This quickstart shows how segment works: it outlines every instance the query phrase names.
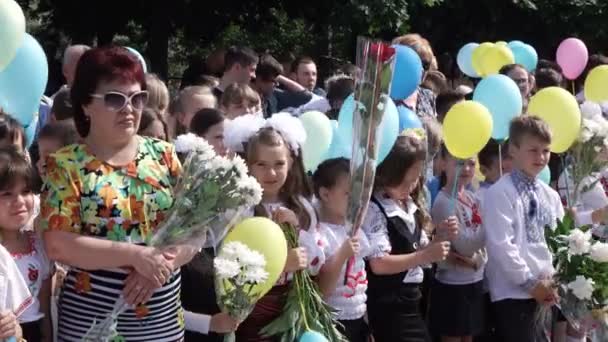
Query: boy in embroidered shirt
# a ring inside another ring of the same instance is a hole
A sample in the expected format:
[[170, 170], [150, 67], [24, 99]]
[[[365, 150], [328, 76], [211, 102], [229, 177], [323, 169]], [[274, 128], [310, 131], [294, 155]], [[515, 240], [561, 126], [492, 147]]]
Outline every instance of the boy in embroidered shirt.
[[496, 315], [496, 332], [506, 342], [531, 342], [535, 340], [534, 316], [538, 305], [551, 305], [555, 297], [554, 290], [549, 280], [554, 272], [552, 264], [552, 256], [545, 241], [544, 230], [547, 226], [554, 228], [557, 222], [564, 214], [559, 195], [547, 185], [537, 180], [537, 176], [548, 163], [550, 155], [551, 133], [547, 124], [537, 117], [525, 115], [512, 120], [510, 131], [510, 144], [509, 151], [513, 159], [513, 170], [509, 175], [502, 178], [486, 191], [482, 208], [483, 223], [486, 235], [486, 244], [489, 258], [486, 270], [487, 279]]

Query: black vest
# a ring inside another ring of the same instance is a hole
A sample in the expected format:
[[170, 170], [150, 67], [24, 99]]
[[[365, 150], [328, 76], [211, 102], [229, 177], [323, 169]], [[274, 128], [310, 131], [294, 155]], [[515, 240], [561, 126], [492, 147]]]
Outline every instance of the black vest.
[[[368, 283], [368, 302], [389, 303], [395, 304], [398, 302], [409, 301], [416, 301], [420, 299], [419, 284], [410, 284], [402, 283], [408, 271], [403, 272], [391, 275], [375, 275], [367, 262], [366, 264]], [[387, 227], [389, 239], [391, 246], [391, 255], [407, 254], [412, 253], [417, 251], [422, 232], [421, 228], [417, 224], [413, 234], [409, 229], [407, 225], [401, 218], [397, 217], [389, 218], [384, 208], [376, 198], [372, 196], [371, 201], [377, 205], [387, 220]]]

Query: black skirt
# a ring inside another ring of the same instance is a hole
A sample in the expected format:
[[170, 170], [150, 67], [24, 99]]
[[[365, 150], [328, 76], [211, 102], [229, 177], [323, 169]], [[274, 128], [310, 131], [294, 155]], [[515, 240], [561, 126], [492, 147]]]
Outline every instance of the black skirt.
[[346, 337], [349, 342], [367, 342], [369, 339], [369, 328], [364, 318], [363, 317], [358, 319], [352, 320], [339, 320], [340, 326], [338, 327], [341, 333]]
[[431, 292], [430, 319], [431, 330], [436, 334], [440, 336], [452, 337], [475, 336], [483, 333], [484, 321], [484, 302], [483, 281], [471, 284], [457, 285], [444, 284], [435, 280]]

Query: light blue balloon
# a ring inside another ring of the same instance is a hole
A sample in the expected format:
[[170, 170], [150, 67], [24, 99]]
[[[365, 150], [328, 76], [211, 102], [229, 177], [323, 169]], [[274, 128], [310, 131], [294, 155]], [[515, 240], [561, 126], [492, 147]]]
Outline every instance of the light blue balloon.
[[338, 128], [337, 121], [331, 120], [335, 123], [335, 127], [332, 122], [333, 133], [332, 137], [332, 141], [325, 156], [324, 156], [322, 160], [325, 160], [337, 158], [344, 158], [351, 159], [351, 147], [350, 143], [346, 144], [341, 138], [338, 132]]
[[35, 139], [36, 137], [38, 123], [39, 119], [39, 114], [35, 113], [34, 117], [30, 123], [24, 127], [25, 132], [26, 146], [29, 148]]
[[399, 132], [401, 133], [406, 129], [421, 128], [423, 127], [422, 123], [416, 113], [404, 105], [397, 106], [399, 117]]
[[48, 76], [48, 65], [47, 58], [42, 48], [32, 36], [26, 33], [21, 46], [12, 62], [0, 73], [0, 108], [20, 122], [24, 126], [29, 124], [38, 110], [40, 102], [47, 84]]
[[537, 177], [540, 180], [546, 184], [549, 185], [551, 180], [551, 173], [550, 169], [548, 165], [546, 165], [542, 171], [541, 171]]
[[480, 45], [477, 43], [468, 43], [461, 48], [458, 53], [457, 58], [457, 63], [461, 71], [466, 75], [470, 77], [477, 78], [481, 77], [476, 73], [473, 67], [472, 62], [472, 52]]
[[527, 71], [532, 72], [536, 69], [538, 62], [538, 55], [535, 49], [531, 46], [527, 44], [515, 44], [511, 49], [513, 53], [515, 59], [515, 63], [522, 65]]
[[389, 93], [391, 98], [397, 100], [408, 98], [417, 88], [421, 82], [422, 78], [423, 70], [422, 62], [418, 54], [411, 47], [400, 45], [394, 45], [391, 47], [395, 48], [395, 62], [393, 76]]
[[[383, 118], [378, 128], [378, 133], [376, 136], [380, 138], [378, 159], [377, 163], [380, 163], [388, 154], [392, 148], [399, 134], [399, 113], [395, 104], [390, 98], [387, 98], [386, 105]], [[352, 93], [344, 102], [339, 113], [337, 134], [333, 136], [339, 136], [341, 146], [345, 146], [349, 151], [348, 156], [350, 159], [352, 154], [353, 126], [353, 115], [356, 105]], [[344, 150], [340, 149], [342, 155]], [[335, 143], [332, 140], [332, 145]], [[330, 150], [333, 148], [330, 145]]]
[[143, 56], [135, 49], [130, 47], [126, 47], [127, 51], [128, 50], [136, 56], [139, 60], [142, 66], [144, 74], [145, 73], [147, 73], [147, 65], [145, 60]]
[[327, 338], [321, 334], [317, 332], [313, 331], [307, 331], [300, 337], [299, 342], [329, 342]]
[[513, 47], [517, 46], [521, 46], [526, 45], [525, 43], [519, 40], [514, 40], [508, 43], [508, 47], [512, 49]]
[[474, 91], [473, 100], [482, 104], [489, 110], [493, 121], [493, 125], [492, 138], [498, 140], [507, 139], [511, 120], [521, 114], [522, 110], [522, 99], [521, 94], [517, 85], [512, 79], [505, 75], [498, 74], [491, 75], [483, 79], [477, 86]]

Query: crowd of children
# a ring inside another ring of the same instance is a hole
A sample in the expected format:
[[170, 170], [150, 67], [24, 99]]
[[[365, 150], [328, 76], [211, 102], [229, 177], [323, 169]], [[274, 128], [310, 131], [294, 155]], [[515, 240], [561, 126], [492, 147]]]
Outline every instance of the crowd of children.
[[[349, 160], [344, 158], [326, 159], [311, 174], [305, 173], [301, 147], [306, 135], [296, 115], [265, 113], [268, 104], [259, 84], [226, 83], [209, 77], [183, 89], [171, 102], [165, 84], [155, 75], [147, 75], [148, 107], [142, 111], [138, 134], [166, 141], [189, 131], [206, 139], [220, 155], [241, 155], [264, 191], [261, 204], [251, 209], [248, 215], [268, 217], [278, 223], [289, 223], [300, 231], [300, 247], [289, 250], [284, 271], [276, 285], [259, 301], [249, 316], [241, 322], [220, 311], [214, 289], [213, 259], [227, 231], [217, 232], [190, 262], [181, 268], [181, 301], [184, 311], [185, 341], [220, 341], [225, 333], [236, 331], [237, 341], [273, 341], [277, 339], [263, 336], [260, 331], [282, 313], [293, 272], [307, 270], [315, 279], [327, 304], [333, 308], [341, 331], [350, 342], [442, 341], [447, 342], [497, 341], [512, 342], [538, 341], [539, 328], [534, 323], [534, 316], [540, 306], [550, 306], [556, 303], [552, 259], [544, 237], [544, 227], [552, 227], [565, 215], [560, 195], [567, 196], [557, 182], [562, 194], [536, 178], [551, 160], [550, 147], [552, 136], [547, 124], [537, 117], [524, 115], [512, 120], [508, 142], [490, 141], [476, 157], [459, 161], [441, 142], [441, 119], [452, 105], [468, 97], [466, 89], [443, 92], [436, 100], [437, 117], [421, 115], [426, 134], [405, 130], [397, 139], [390, 153], [377, 167], [373, 193], [361, 228], [352, 233], [346, 219], [351, 183]], [[47, 158], [61, 148], [80, 142], [69, 106], [59, 93], [51, 110], [51, 119], [39, 130], [34, 149], [26, 150], [24, 129], [8, 115], [0, 112], [0, 339], [19, 335], [30, 341], [53, 341], [57, 315], [53, 309], [67, 267], [48, 259], [36, 218], [40, 207], [38, 196], [48, 170], [57, 167]], [[592, 189], [582, 196], [575, 213], [579, 221], [592, 224], [599, 239], [608, 236], [605, 231], [608, 182], [603, 174], [588, 176]], [[354, 89], [354, 78], [346, 74], [329, 79], [327, 100], [308, 93], [308, 104], [324, 102], [329, 116], [335, 118], [344, 99]], [[502, 71], [516, 80], [525, 98], [530, 96], [529, 74], [516, 65]], [[262, 70], [272, 76], [276, 61], [266, 56]], [[568, 338], [582, 342], [585, 333], [573, 331]], [[236, 57], [230, 66], [240, 63]]]

